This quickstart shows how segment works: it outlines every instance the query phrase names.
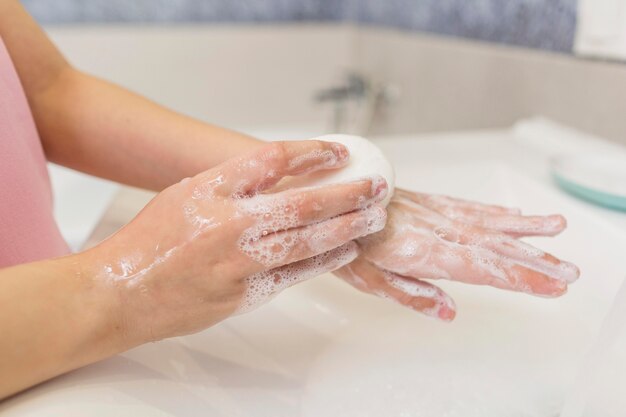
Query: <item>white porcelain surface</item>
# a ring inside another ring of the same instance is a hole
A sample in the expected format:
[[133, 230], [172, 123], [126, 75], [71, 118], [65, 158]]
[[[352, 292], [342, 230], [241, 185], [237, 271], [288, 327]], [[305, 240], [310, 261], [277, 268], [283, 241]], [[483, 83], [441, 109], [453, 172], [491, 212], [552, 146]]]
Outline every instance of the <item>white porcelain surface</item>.
[[359, 293], [328, 274], [290, 289], [257, 312], [230, 319], [197, 335], [156, 342], [60, 377], [13, 398], [0, 406], [0, 414], [8, 417], [52, 415], [75, 416], [292, 416], [503, 417], [556, 416], [565, 392], [609, 307], [609, 303], [625, 274], [626, 227], [619, 215], [566, 196], [548, 181], [547, 155], [531, 148], [508, 132], [476, 132], [442, 136], [384, 139], [379, 142], [396, 167], [398, 186], [522, 207], [528, 213], [564, 213], [571, 227], [558, 239], [531, 239], [558, 256], [576, 262], [584, 272], [581, 278], [562, 299], [541, 299], [487, 288], [440, 282], [458, 302], [458, 318], [453, 324], [443, 324], [414, 313], [392, 303]]
[[84, 174], [53, 164], [49, 164], [49, 173], [53, 191], [54, 209], [54, 216], [62, 235], [74, 252], [81, 248], [104, 213], [118, 187], [115, 183]]

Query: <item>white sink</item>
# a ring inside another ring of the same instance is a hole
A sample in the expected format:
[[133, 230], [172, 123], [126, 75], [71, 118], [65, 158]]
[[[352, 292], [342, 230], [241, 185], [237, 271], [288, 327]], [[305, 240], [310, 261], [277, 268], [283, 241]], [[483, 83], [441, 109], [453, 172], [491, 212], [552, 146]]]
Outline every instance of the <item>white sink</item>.
[[570, 228], [557, 239], [534, 239], [542, 247], [581, 266], [582, 278], [561, 299], [544, 299], [455, 283], [439, 282], [458, 302], [458, 318], [451, 324], [442, 324], [385, 301], [359, 293], [329, 274], [290, 289], [255, 313], [234, 318], [199, 334], [150, 344], [50, 381], [0, 405], [0, 413], [6, 416], [47, 415], [80, 416], [283, 416], [512, 417], [557, 416], [565, 395], [622, 279], [626, 276], [624, 216], [577, 201], [559, 191], [548, 181], [546, 155], [507, 131], [412, 138], [382, 138], [379, 142], [396, 166], [399, 186], [522, 207], [528, 213], [565, 213]]
[[103, 215], [118, 187], [115, 183], [84, 174], [53, 164], [48, 164], [50, 179], [53, 191], [54, 216], [63, 237], [73, 251], [80, 250], [98, 222]]

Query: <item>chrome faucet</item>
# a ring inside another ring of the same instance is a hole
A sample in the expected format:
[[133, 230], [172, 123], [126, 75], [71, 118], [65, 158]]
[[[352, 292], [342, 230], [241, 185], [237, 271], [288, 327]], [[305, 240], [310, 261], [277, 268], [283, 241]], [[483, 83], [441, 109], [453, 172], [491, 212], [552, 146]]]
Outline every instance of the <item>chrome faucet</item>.
[[388, 104], [397, 94], [396, 89], [389, 85], [378, 83], [358, 72], [348, 72], [341, 84], [318, 91], [315, 95], [315, 100], [320, 103], [333, 103], [332, 117], [330, 125], [330, 131], [338, 133], [352, 133], [362, 135], [366, 135], [369, 131], [375, 115], [380, 106]]
[[320, 90], [315, 96], [316, 100], [320, 102], [325, 102], [332, 101], [330, 102], [344, 101], [350, 99], [360, 99], [364, 97], [369, 87], [368, 80], [360, 74], [353, 72], [349, 72], [345, 78], [345, 82], [340, 85]]

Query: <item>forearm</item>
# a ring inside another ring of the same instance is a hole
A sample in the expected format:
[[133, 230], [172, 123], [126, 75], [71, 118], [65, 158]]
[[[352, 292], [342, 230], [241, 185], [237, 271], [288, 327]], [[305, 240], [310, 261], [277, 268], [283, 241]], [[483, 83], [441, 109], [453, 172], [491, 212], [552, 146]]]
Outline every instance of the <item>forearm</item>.
[[29, 15], [17, 0], [0, 0], [0, 35], [8, 49], [20, 78], [34, 117], [48, 160], [98, 176], [140, 187], [159, 190], [185, 177], [190, 176], [250, 149], [261, 142], [248, 136], [197, 121], [170, 111], [124, 89], [82, 73], [72, 68], [45, 33]]
[[119, 317], [119, 309], [113, 289], [97, 280], [83, 269], [86, 262], [84, 253], [68, 257], [22, 265], [0, 270], [0, 305], [2, 309], [0, 322], [0, 399], [55, 376], [107, 357], [130, 348], [121, 328], [122, 321]]
[[17, 0], [0, 0], [0, 35], [9, 52], [29, 102], [33, 100], [43, 91], [55, 82], [57, 78], [69, 65], [63, 56], [49, 39], [43, 31]]
[[124, 89], [69, 68], [51, 87], [32, 104], [34, 115], [49, 160], [94, 175], [138, 187], [159, 190], [185, 177], [192, 176], [263, 143], [252, 137], [203, 123], [171, 111]]

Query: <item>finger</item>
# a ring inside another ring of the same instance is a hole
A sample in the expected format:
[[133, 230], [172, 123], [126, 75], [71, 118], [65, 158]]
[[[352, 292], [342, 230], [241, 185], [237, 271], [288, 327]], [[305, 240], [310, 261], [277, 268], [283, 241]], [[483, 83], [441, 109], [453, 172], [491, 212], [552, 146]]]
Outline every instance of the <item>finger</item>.
[[484, 252], [486, 256], [491, 257], [487, 251], [498, 256], [542, 273], [552, 279], [572, 283], [579, 278], [579, 270], [575, 265], [561, 260], [533, 246], [503, 234], [489, 232], [469, 226], [462, 226], [457, 228], [441, 227], [434, 229], [435, 235], [448, 246], [450, 251], [455, 251], [457, 244], [463, 245], [471, 252]]
[[[312, 188], [288, 190], [276, 194], [258, 197], [267, 200], [280, 201], [280, 205], [288, 207], [296, 213], [298, 226], [302, 226], [314, 223], [356, 210], [363, 209], [384, 199], [387, 192], [387, 184], [383, 177], [377, 177], [370, 179], [365, 179], [347, 183], [330, 185]], [[271, 220], [271, 213], [267, 220]]]
[[544, 273], [506, 259], [497, 257], [489, 261], [473, 261], [472, 265], [468, 265], [466, 269], [465, 277], [459, 280], [473, 284], [484, 285], [488, 285], [497, 288], [539, 296], [552, 298], [561, 296], [567, 292], [568, 283], [562, 280], [552, 278]]
[[439, 288], [431, 284], [415, 279], [403, 277], [380, 269], [363, 259], [358, 259], [334, 273], [361, 291], [376, 295], [383, 298], [389, 299], [428, 316], [444, 321], [452, 321], [456, 315], [456, 306], [451, 298]]
[[337, 248], [314, 257], [267, 271], [263, 271], [246, 278], [246, 291], [240, 307], [238, 313], [249, 311], [268, 300], [281, 291], [296, 284], [323, 274], [334, 271], [353, 261], [358, 255], [358, 248], [355, 242], [349, 242]]
[[571, 283], [575, 282], [579, 278], [580, 272], [578, 268], [573, 264], [559, 259], [533, 246], [521, 241], [507, 237], [497, 239], [491, 238], [484, 240], [485, 246], [505, 257], [514, 260], [519, 264], [543, 273], [551, 278]]
[[[476, 285], [488, 285], [493, 287], [543, 296], [552, 297], [560, 296], [566, 292], [568, 283], [562, 279], [557, 279], [551, 276], [488, 248], [462, 241], [468, 237], [449, 234], [444, 237], [453, 241], [448, 241], [441, 238], [434, 240], [424, 240], [420, 238], [420, 243], [416, 245], [413, 239], [401, 242], [395, 251], [384, 256], [373, 252], [366, 252], [371, 262], [381, 269], [395, 271], [403, 276], [424, 279], [444, 279]], [[410, 254], [402, 247], [412, 247]]]
[[490, 214], [486, 215], [482, 212], [474, 211], [475, 212], [455, 213], [451, 217], [462, 222], [483, 228], [498, 231], [515, 237], [536, 236], [555, 236], [562, 232], [567, 226], [565, 218], [561, 215], [539, 216], [521, 216], [505, 214]]
[[240, 241], [240, 250], [265, 268], [273, 268], [288, 264], [312, 257], [331, 250], [359, 237], [383, 230], [386, 220], [386, 211], [381, 205], [374, 205], [366, 209], [356, 211], [303, 227], [285, 230], [274, 233], [268, 233], [253, 227], [245, 232]]
[[338, 168], [344, 166], [347, 162], [349, 155], [347, 148], [339, 143], [310, 140], [305, 141], [283, 142], [274, 142], [263, 147], [250, 154], [231, 160], [220, 166], [219, 170], [223, 177], [223, 183], [216, 189], [223, 195], [245, 196], [254, 194], [269, 188], [286, 176], [302, 175], [319, 170]]
[[555, 236], [562, 232], [567, 226], [566, 219], [562, 215], [539, 216], [521, 216], [519, 210], [515, 209], [466, 201], [444, 196], [435, 196], [417, 193], [411, 193], [404, 191], [400, 191], [399, 196], [406, 205], [407, 199], [411, 202], [424, 206], [441, 214], [450, 219], [488, 229], [499, 231], [515, 237], [534, 236]]
[[[547, 297], [557, 297], [563, 295], [567, 290], [568, 283], [564, 279], [559, 279], [525, 265], [515, 260], [503, 256], [489, 249], [477, 247], [462, 247], [449, 250], [456, 255], [441, 259], [437, 262], [440, 267], [448, 272], [447, 278], [477, 285], [488, 285], [493, 287]], [[438, 278], [435, 276], [422, 276], [426, 278]], [[457, 260], [451, 262], [453, 258]]]
[[[383, 289], [383, 293], [397, 301], [401, 304], [427, 315], [448, 322], [453, 320], [456, 315], [456, 306], [453, 300], [445, 292], [435, 285], [417, 279], [407, 278], [397, 275], [388, 272], [385, 277], [388, 284], [387, 288]], [[430, 299], [435, 303], [431, 308], [426, 305], [420, 305], [419, 299]]]
[[567, 292], [568, 286], [567, 282], [553, 278], [543, 273], [519, 264], [511, 264], [508, 268], [507, 273], [514, 291], [527, 293], [528, 294], [552, 298], [562, 296]]
[[402, 190], [397, 191], [398, 196], [411, 200], [415, 203], [423, 205], [442, 214], [446, 215], [446, 211], [448, 211], [452, 208], [459, 210], [481, 211], [485, 213], [519, 215], [520, 211], [519, 209], [481, 203], [465, 200], [439, 195], [432, 195]]

